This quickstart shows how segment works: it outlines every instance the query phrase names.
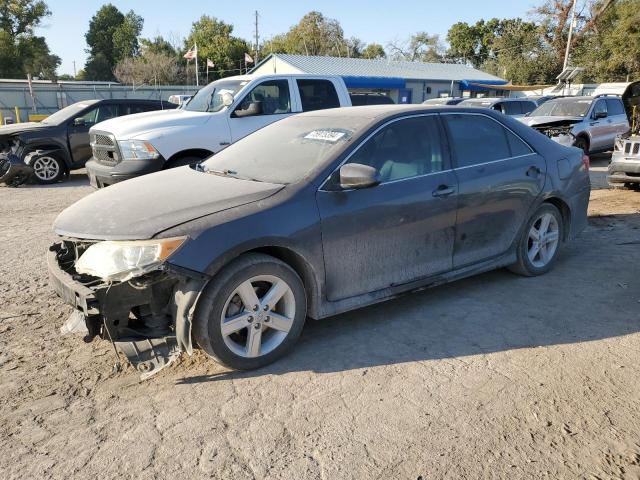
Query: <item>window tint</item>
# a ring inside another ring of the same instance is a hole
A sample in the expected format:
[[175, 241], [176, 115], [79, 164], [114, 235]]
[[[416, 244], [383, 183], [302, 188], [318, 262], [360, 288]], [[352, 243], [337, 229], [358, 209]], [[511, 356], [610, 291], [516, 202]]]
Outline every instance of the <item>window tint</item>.
[[595, 106], [593, 111], [594, 115], [601, 112], [607, 113], [607, 106], [605, 100], [601, 99], [596, 102]]
[[118, 116], [117, 111], [117, 105], [109, 104], [103, 104], [99, 106], [88, 111], [84, 114], [77, 118], [83, 118], [86, 126], [91, 126], [95, 124], [109, 119]]
[[[126, 107], [126, 113], [120, 113], [123, 114], [133, 114], [146, 112], [151, 111], [157, 109], [153, 107], [154, 106], [143, 104], [132, 104]], [[121, 108], [123, 107], [122, 105]]]
[[447, 114], [442, 116], [447, 123], [451, 138], [452, 147], [456, 157], [458, 167], [468, 166], [501, 159], [509, 158], [511, 155], [504, 128], [497, 122], [483, 115], [457, 114]]
[[606, 99], [606, 103], [609, 115], [624, 115], [625, 113], [624, 108], [622, 102], [618, 99], [610, 98], [612, 99]]
[[522, 113], [521, 106], [521, 102], [504, 102], [502, 105], [502, 111], [507, 115], [518, 115]]
[[332, 82], [327, 80], [313, 80], [299, 79], [297, 83], [301, 99], [303, 111], [308, 111], [340, 107], [338, 96], [334, 86]]
[[268, 115], [290, 113], [291, 107], [288, 80], [271, 80], [262, 83], [253, 88], [253, 90], [245, 96], [238, 108], [240, 110], [247, 109], [251, 103], [259, 103], [262, 112], [257, 115]]
[[530, 147], [518, 137], [510, 131], [505, 129], [506, 134], [512, 157], [526, 155], [533, 153]]
[[405, 119], [393, 122], [383, 128], [363, 144], [349, 160], [349, 163], [357, 163], [372, 166], [378, 170], [381, 182], [386, 182], [414, 177], [443, 170], [443, 157], [438, 120], [435, 116], [424, 116]]
[[521, 105], [523, 115], [524, 114], [529, 113], [536, 109], [537, 107], [536, 103], [531, 101], [526, 101], [522, 102], [519, 102]]

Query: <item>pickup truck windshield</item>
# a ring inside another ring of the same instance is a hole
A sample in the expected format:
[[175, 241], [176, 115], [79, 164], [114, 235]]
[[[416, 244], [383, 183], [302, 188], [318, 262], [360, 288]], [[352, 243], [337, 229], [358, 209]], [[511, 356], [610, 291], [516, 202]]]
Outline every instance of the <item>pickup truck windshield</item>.
[[345, 147], [351, 140], [355, 131], [370, 119], [356, 116], [342, 117], [290, 117], [263, 128], [233, 144], [200, 164], [203, 172], [224, 174], [239, 178], [278, 184], [288, 184], [298, 182], [319, 166], [324, 168], [324, 163], [336, 153]]
[[75, 103], [64, 108], [58, 111], [44, 119], [41, 123], [45, 124], [54, 125], [58, 125], [65, 122], [70, 119], [74, 116], [92, 105], [96, 101], [90, 101], [88, 102], [81, 102]]
[[223, 93], [228, 93], [233, 96], [250, 81], [247, 80], [221, 80], [212, 83], [201, 89], [196, 94], [185, 106], [183, 110], [203, 112], [216, 112], [224, 108], [223, 97]]
[[586, 115], [593, 100], [587, 99], [583, 100], [569, 99], [561, 99], [557, 100], [549, 100], [530, 113], [529, 117], [544, 116], [566, 116], [583, 117]]

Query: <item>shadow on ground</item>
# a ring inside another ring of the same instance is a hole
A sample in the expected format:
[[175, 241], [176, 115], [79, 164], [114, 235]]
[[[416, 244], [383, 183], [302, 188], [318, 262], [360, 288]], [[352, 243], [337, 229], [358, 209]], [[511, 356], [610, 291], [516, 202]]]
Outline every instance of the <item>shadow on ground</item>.
[[610, 216], [609, 220], [626, 227], [625, 233], [616, 232], [609, 234], [606, 228], [591, 227], [579, 242], [566, 247], [554, 270], [543, 276], [530, 278], [521, 277], [504, 270], [495, 271], [424, 291], [403, 296], [394, 300], [319, 321], [308, 319], [301, 340], [288, 356], [265, 368], [247, 372], [227, 372], [183, 378], [177, 382], [183, 384], [281, 374], [294, 371], [335, 372], [409, 362], [421, 362], [446, 358], [462, 358], [466, 356], [524, 348], [543, 347], [611, 338], [640, 332], [640, 292], [637, 287], [634, 269], [620, 269], [620, 258], [640, 264], [640, 214]]

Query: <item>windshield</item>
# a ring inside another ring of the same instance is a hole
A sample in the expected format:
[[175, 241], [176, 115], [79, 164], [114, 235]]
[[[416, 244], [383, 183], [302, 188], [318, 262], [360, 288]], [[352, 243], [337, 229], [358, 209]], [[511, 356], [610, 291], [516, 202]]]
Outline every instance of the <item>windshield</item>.
[[575, 116], [584, 117], [588, 112], [590, 106], [593, 100], [589, 99], [578, 100], [576, 99], [561, 99], [556, 100], [550, 100], [544, 103], [530, 113], [529, 117], [542, 116]]
[[312, 117], [291, 117], [263, 128], [233, 144], [204, 162], [201, 168], [206, 172], [224, 174], [234, 177], [278, 184], [288, 184], [297, 182], [313, 171], [350, 142], [356, 130], [371, 119], [364, 117], [310, 116]]
[[250, 81], [248, 80], [220, 80], [211, 83], [197, 92], [184, 107], [184, 110], [203, 112], [216, 112], [221, 110], [224, 106], [222, 94], [228, 93], [233, 96]]
[[79, 102], [68, 106], [49, 116], [40, 123], [46, 124], [57, 125], [65, 122], [83, 110], [92, 105], [92, 103], [88, 102]]

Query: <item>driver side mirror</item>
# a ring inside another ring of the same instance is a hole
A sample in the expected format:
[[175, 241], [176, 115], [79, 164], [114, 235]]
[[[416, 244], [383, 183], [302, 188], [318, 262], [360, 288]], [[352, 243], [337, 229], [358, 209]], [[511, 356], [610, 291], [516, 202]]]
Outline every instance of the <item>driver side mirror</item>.
[[370, 166], [353, 163], [342, 165], [339, 171], [339, 175], [340, 187], [343, 189], [362, 189], [377, 186], [380, 182], [378, 175], [378, 171], [374, 168]]
[[605, 111], [598, 111], [594, 112], [593, 118], [596, 119], [606, 118], [608, 115], [609, 114]]
[[262, 106], [262, 102], [250, 102], [247, 107], [242, 109], [243, 105], [239, 106], [233, 113], [233, 117], [246, 117], [250, 116], [261, 115], [263, 112]]
[[75, 118], [73, 122], [74, 126], [79, 127], [85, 126], [86, 124], [85, 119], [81, 117], [77, 118]]

